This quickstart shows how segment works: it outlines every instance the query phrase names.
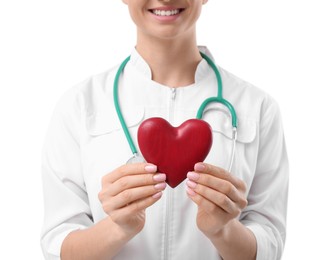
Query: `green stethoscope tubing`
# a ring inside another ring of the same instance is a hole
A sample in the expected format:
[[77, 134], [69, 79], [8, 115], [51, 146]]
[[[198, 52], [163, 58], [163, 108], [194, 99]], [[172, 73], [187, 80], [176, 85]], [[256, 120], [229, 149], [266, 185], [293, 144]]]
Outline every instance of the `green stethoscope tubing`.
[[122, 74], [124, 68], [130, 59], [130, 56], [129, 56], [122, 62], [116, 74], [113, 87], [114, 102], [116, 111], [121, 124], [123, 130], [129, 144], [131, 150], [134, 155], [138, 154], [137, 153], [137, 150], [135, 146], [124, 119], [120, 108], [118, 97], [118, 88], [120, 75]]
[[[235, 110], [232, 104], [222, 97], [222, 81], [219, 70], [212, 60], [208, 56], [201, 52], [200, 51], [201, 56], [206, 60], [213, 70], [216, 76], [217, 82], [218, 92], [216, 97], [211, 97], [205, 100], [201, 105], [197, 113], [196, 119], [202, 119], [203, 114], [206, 107], [211, 103], [220, 103], [224, 105], [229, 111], [231, 115], [232, 123], [232, 136], [233, 142], [231, 160], [229, 170], [230, 171], [232, 166], [235, 148], [235, 144], [237, 137], [236, 133], [237, 131], [237, 118]], [[130, 134], [127, 126], [121, 111], [119, 102], [118, 93], [119, 80], [122, 73], [126, 65], [130, 59], [129, 55], [120, 65], [116, 74], [113, 86], [113, 91], [114, 103], [117, 114], [123, 130], [132, 152], [135, 158], [137, 154], [137, 150], [135, 145]]]
[[197, 113], [197, 119], [201, 119], [205, 108], [209, 105], [207, 104], [213, 103], [215, 102], [220, 103], [227, 107], [231, 114], [232, 123], [232, 127], [238, 128], [237, 127], [237, 118], [235, 110], [232, 104], [222, 97], [222, 81], [219, 70], [212, 60], [206, 55], [205, 54], [200, 52], [201, 56], [206, 60], [213, 70], [216, 76], [217, 80], [218, 90], [217, 97], [211, 97], [205, 100], [201, 105]]

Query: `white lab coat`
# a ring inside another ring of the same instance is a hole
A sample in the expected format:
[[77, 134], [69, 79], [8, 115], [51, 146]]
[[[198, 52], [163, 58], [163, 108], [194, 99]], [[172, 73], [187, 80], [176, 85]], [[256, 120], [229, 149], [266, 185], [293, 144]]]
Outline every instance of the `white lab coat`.
[[[66, 235], [73, 230], [88, 228], [107, 216], [104, 212], [97, 195], [101, 189], [101, 178], [127, 161], [132, 155], [116, 113], [113, 101], [113, 82], [118, 66], [104, 73], [91, 77], [70, 90], [59, 101], [52, 118], [44, 146], [42, 164], [42, 173], [44, 189], [45, 215], [41, 244], [46, 259], [59, 259], [61, 244]], [[288, 164], [283, 131], [278, 107], [273, 99], [260, 90], [220, 68], [223, 84], [223, 96], [235, 107], [238, 118], [238, 135], [235, 160], [232, 169], [232, 173], [246, 182], [248, 205], [240, 217], [240, 221], [255, 234], [257, 241], [257, 260], [280, 259], [284, 247], [288, 182]], [[210, 241], [198, 229], [196, 225], [197, 206], [187, 197], [184, 182], [174, 189], [167, 187], [162, 198], [146, 211], [146, 223], [144, 229], [125, 246], [114, 259], [152, 260], [157, 259], [187, 259], [191, 260], [204, 259], [211, 260], [220, 259], [217, 251]], [[151, 69], [134, 49], [130, 60], [120, 78], [119, 95], [122, 111], [134, 141], [137, 147], [136, 134], [139, 124], [148, 117], [163, 117], [176, 127], [189, 118], [195, 118], [199, 107], [206, 98], [217, 95], [217, 84], [214, 72], [203, 59], [198, 66], [195, 77], [195, 84], [174, 90], [151, 80]], [[205, 110], [204, 119], [209, 122], [213, 130], [213, 143], [211, 151], [205, 161], [224, 168], [228, 167], [231, 149], [231, 126], [230, 115], [224, 107], [214, 103]], [[199, 49], [207, 52], [206, 48]]]

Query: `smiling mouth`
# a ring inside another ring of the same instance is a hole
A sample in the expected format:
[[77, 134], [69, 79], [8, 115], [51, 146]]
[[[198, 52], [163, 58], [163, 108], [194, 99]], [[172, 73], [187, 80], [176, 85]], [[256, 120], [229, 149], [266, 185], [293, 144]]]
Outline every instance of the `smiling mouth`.
[[178, 14], [184, 11], [184, 9], [178, 9], [166, 10], [153, 9], [149, 10], [149, 11], [157, 16], [173, 16]]

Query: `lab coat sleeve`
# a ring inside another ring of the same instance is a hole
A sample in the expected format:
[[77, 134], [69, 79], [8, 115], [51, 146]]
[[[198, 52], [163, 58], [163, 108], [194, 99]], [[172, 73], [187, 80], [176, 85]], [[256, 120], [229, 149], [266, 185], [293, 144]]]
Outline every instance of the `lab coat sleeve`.
[[44, 222], [41, 237], [41, 246], [46, 259], [60, 259], [60, 253], [62, 242], [69, 233], [75, 230], [87, 228], [93, 224], [89, 205], [88, 198], [83, 179], [80, 155], [80, 136], [79, 131], [81, 131], [81, 104], [78, 93], [77, 88], [73, 88], [61, 98], [55, 109], [48, 131], [42, 153], [42, 175], [44, 195]]
[[288, 175], [289, 169], [286, 149], [283, 130], [279, 108], [275, 101], [272, 98], [268, 97], [263, 101], [259, 123], [259, 143], [256, 170], [248, 195], [248, 206], [242, 214], [242, 218], [241, 222], [254, 233], [257, 241], [257, 260], [281, 259], [285, 242], [286, 232], [286, 220], [288, 187]]

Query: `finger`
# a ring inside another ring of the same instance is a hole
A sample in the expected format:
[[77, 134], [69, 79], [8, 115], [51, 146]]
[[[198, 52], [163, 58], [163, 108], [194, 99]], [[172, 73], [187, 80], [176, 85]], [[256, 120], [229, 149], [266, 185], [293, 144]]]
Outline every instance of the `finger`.
[[131, 175], [150, 173], [155, 173], [157, 170], [157, 166], [147, 163], [136, 163], [132, 164], [129, 164], [123, 165], [118, 168], [112, 172], [104, 176], [102, 180], [102, 183], [112, 183], [124, 176]]
[[227, 180], [221, 179], [219, 177], [208, 174], [200, 174], [196, 172], [190, 172], [187, 174], [187, 178], [193, 182], [212, 188], [212, 189], [224, 194], [228, 197], [233, 201], [237, 203], [242, 207], [245, 203], [245, 199], [243, 194], [241, 194], [233, 184]]
[[102, 206], [106, 208], [106, 212], [110, 212], [119, 208], [120, 208], [144, 198], [149, 197], [154, 195], [160, 191], [164, 190], [166, 186], [166, 183], [159, 183], [159, 184], [141, 187], [134, 188], [127, 190], [125, 190], [116, 196], [111, 198], [109, 201]]
[[112, 184], [111, 185], [108, 189], [108, 196], [115, 196], [121, 192], [125, 190], [138, 187], [147, 186], [158, 183], [163, 182], [167, 179], [165, 174], [144, 174], [142, 175], [131, 175], [125, 176], [119, 179]]
[[240, 212], [240, 210], [237, 205], [224, 194], [216, 191], [206, 186], [189, 181], [187, 183], [188, 187], [192, 189], [193, 191], [222, 209], [224, 211], [230, 214], [234, 215], [238, 215]]
[[151, 206], [156, 202], [162, 197], [162, 191], [159, 191], [153, 195], [136, 201], [122, 208], [116, 210], [112, 212], [111, 213], [110, 215], [113, 221], [117, 222], [118, 221], [123, 221], [128, 218], [132, 216], [131, 215], [146, 209]]
[[222, 179], [230, 182], [238, 189], [244, 191], [246, 190], [246, 186], [244, 182], [235, 176], [223, 169], [210, 164], [202, 163], [198, 163], [194, 166], [194, 170], [199, 173], [204, 173], [209, 174]]
[[199, 194], [197, 193], [192, 189], [188, 187], [187, 187], [186, 191], [188, 196], [199, 208], [204, 210], [209, 213], [214, 213], [218, 215], [219, 216], [227, 215], [227, 212], [222, 209], [212, 202], [208, 200]]

